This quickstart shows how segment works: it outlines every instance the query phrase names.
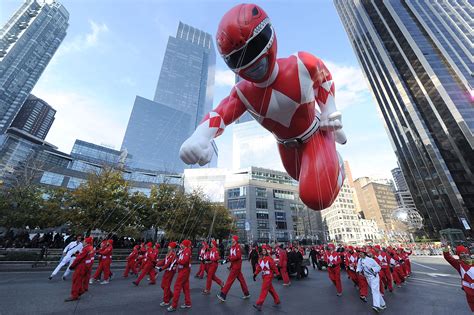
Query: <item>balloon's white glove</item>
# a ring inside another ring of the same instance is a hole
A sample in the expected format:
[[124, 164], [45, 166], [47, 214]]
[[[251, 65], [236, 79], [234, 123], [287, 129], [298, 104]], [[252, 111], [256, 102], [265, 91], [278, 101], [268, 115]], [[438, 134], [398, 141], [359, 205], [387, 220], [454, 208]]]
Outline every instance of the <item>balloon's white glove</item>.
[[189, 165], [198, 163], [201, 166], [208, 164], [211, 160], [214, 151], [210, 141], [207, 138], [193, 134], [193, 135], [186, 140], [182, 145], [180, 149], [180, 157], [184, 163]]
[[342, 114], [337, 111], [330, 114], [325, 117], [322, 115], [320, 124], [320, 128], [325, 131], [333, 131], [341, 129], [343, 125], [342, 124]]
[[321, 118], [320, 128], [323, 130], [328, 131], [334, 131], [335, 137], [335, 141], [340, 144], [345, 144], [347, 141], [346, 135], [342, 129], [343, 125], [342, 124], [342, 115], [340, 112], [336, 111], [326, 116]]

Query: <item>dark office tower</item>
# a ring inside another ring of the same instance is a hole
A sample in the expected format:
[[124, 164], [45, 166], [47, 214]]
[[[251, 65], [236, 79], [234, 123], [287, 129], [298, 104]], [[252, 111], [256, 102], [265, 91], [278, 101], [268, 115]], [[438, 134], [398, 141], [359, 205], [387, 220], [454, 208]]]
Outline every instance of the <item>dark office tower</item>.
[[49, 4], [43, 1], [27, 0], [13, 15], [0, 30], [0, 133], [5, 132], [12, 122], [43, 72], [66, 35], [68, 24], [69, 15], [66, 9], [60, 3], [56, 2]]
[[56, 111], [47, 103], [41, 99], [34, 96], [35, 95], [30, 95], [27, 100], [22, 106], [19, 112], [12, 123], [10, 128], [16, 128], [43, 140], [45, 139], [52, 125]]
[[170, 36], [168, 42], [155, 94], [154, 101], [158, 103], [162, 103], [191, 116], [193, 124], [191, 128], [195, 128], [200, 122], [206, 113], [212, 109], [216, 57], [212, 38], [210, 34], [180, 22], [177, 31], [176, 37]]
[[474, 142], [473, 65], [472, 58], [473, 32], [472, 13], [474, 9], [471, 2], [459, 0], [442, 1], [438, 0], [427, 1], [403, 0], [379, 1], [359, 0], [353, 1], [335, 0], [335, 4], [355, 52], [376, 100], [401, 168], [418, 211], [424, 216], [425, 231], [436, 237], [440, 229], [447, 228], [461, 228], [467, 235], [472, 233], [472, 214], [474, 210]]
[[[182, 143], [190, 136], [206, 113], [212, 109], [215, 65], [215, 53], [211, 35], [180, 22], [176, 37], [170, 37], [167, 46], [154, 99], [153, 102], [137, 95], [122, 144], [122, 150], [126, 150], [130, 157], [131, 166], [138, 169], [157, 170], [175, 173], [182, 173], [187, 166], [179, 159], [179, 150]], [[217, 165], [217, 148], [213, 142], [215, 153], [214, 158], [208, 165], [212, 167]]]
[[408, 190], [408, 186], [403, 174], [400, 168], [398, 167], [391, 170], [392, 176], [395, 182], [396, 190], [399, 191], [406, 191]]

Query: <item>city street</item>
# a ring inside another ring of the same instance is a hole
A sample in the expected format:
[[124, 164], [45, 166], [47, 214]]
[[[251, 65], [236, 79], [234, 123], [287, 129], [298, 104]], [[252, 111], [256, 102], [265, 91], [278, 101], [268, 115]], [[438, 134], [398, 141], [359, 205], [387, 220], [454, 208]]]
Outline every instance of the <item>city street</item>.
[[[40, 271], [34, 272], [0, 272], [0, 314], [107, 314], [136, 314], [167, 313], [165, 309], [159, 306], [162, 296], [162, 291], [160, 287], [161, 274], [158, 278], [158, 285], [149, 286], [145, 278], [138, 288], [132, 285], [133, 278], [125, 279], [121, 278], [122, 269], [114, 269], [116, 277], [109, 285], [93, 284], [80, 301], [66, 303], [62, 300], [69, 295], [71, 284], [70, 280], [62, 281], [60, 277], [48, 282], [49, 272]], [[412, 259], [413, 273], [406, 286], [396, 289], [394, 293], [386, 292], [387, 309], [381, 314], [470, 314], [464, 293], [460, 288], [459, 276], [453, 268], [446, 263], [442, 257], [420, 257]], [[333, 286], [328, 279], [326, 271], [318, 271], [311, 268], [309, 277], [300, 281], [294, 280], [291, 287], [283, 287], [280, 281], [274, 281], [274, 285], [282, 301], [281, 307], [272, 307], [273, 301], [270, 295], [266, 298], [262, 313], [267, 314], [371, 314], [371, 295], [367, 304], [359, 300], [358, 294], [343, 272], [342, 276], [344, 293], [342, 297], [337, 297]], [[241, 292], [239, 284], [235, 282], [225, 303], [221, 303], [215, 296], [218, 291], [217, 284], [213, 284], [211, 296], [200, 295], [206, 280], [191, 279], [191, 289], [192, 309], [176, 312], [198, 314], [254, 314], [258, 313], [252, 306], [258, 296], [261, 283], [260, 277], [253, 283], [249, 263], [244, 261], [244, 273], [252, 295], [250, 300], [240, 300]], [[220, 266], [217, 274], [222, 280], [226, 279], [228, 273], [225, 267]], [[192, 276], [197, 270], [197, 265], [192, 266]]]

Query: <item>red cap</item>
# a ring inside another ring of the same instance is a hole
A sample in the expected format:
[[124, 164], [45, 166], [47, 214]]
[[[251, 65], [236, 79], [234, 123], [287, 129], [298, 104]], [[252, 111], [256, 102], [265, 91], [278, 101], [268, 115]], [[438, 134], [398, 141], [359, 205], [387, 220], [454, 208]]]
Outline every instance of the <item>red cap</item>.
[[328, 243], [328, 248], [331, 249], [335, 249], [335, 245], [331, 243], [329, 245]]
[[169, 246], [167, 247], [176, 248], [177, 244], [176, 242], [171, 242], [167, 245]]
[[456, 253], [457, 255], [464, 254], [469, 254], [469, 249], [462, 245], [460, 245], [456, 247]]
[[152, 247], [153, 246], [152, 242], [149, 242], [145, 245], [148, 247]]
[[238, 238], [239, 239], [237, 235], [233, 235], [232, 238], [234, 241], [238, 242]]
[[191, 245], [191, 241], [186, 239], [185, 241], [184, 239], [181, 243], [182, 245], [186, 247], [190, 247]]
[[271, 252], [271, 246], [270, 246], [266, 244], [264, 244], [263, 246], [262, 244], [262, 249], [264, 249], [268, 251], [269, 252]]
[[348, 249], [353, 251], [354, 249], [354, 247], [352, 246], [348, 246]]
[[217, 242], [214, 240], [212, 240], [212, 244], [216, 247], [217, 247]]
[[93, 243], [93, 237], [86, 237], [85, 240], [86, 244], [92, 245]]
[[111, 239], [110, 238], [107, 242], [108, 244], [113, 245], [113, 240]]
[[135, 245], [134, 248], [135, 249], [137, 250], [141, 247], [139, 245]]
[[155, 248], [161, 248], [161, 245], [158, 243], [156, 243], [155, 246]]
[[381, 246], [379, 245], [375, 245], [374, 248], [378, 250], [381, 250]]

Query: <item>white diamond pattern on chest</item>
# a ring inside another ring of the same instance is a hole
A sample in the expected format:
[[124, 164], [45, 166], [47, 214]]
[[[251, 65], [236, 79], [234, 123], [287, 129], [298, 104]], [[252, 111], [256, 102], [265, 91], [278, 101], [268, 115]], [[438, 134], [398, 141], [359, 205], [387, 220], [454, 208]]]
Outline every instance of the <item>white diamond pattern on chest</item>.
[[330, 262], [332, 262], [336, 260], [337, 258], [331, 255], [328, 257], [328, 258]]
[[474, 280], [474, 267], [470, 267], [468, 270], [467, 268], [465, 269], [461, 264], [460, 268], [461, 274], [461, 276], [464, 280], [464, 278], [466, 274], [472, 279], [470, 280]]
[[236, 256], [236, 249], [235, 248], [230, 250], [230, 255], [232, 256]]
[[210, 253], [210, 258], [213, 259], [215, 258], [215, 253], [213, 252]]
[[265, 118], [271, 119], [281, 124], [286, 127], [289, 127], [294, 114], [298, 108], [300, 104], [294, 101], [290, 98], [284, 94], [276, 90], [272, 90], [272, 92], [267, 112]]
[[179, 255], [179, 260], [183, 260], [184, 259], [184, 255], [182, 254]]
[[298, 73], [298, 75], [300, 83], [301, 99], [300, 103], [303, 104], [308, 103], [312, 101], [314, 101], [315, 97], [313, 86], [313, 81], [306, 67], [303, 63], [298, 57], [296, 53], [295, 55], [297, 59]]
[[260, 266], [262, 270], [269, 269], [270, 269], [269, 264], [269, 262], [267, 261], [263, 262], [265, 261], [261, 261], [260, 264]]

